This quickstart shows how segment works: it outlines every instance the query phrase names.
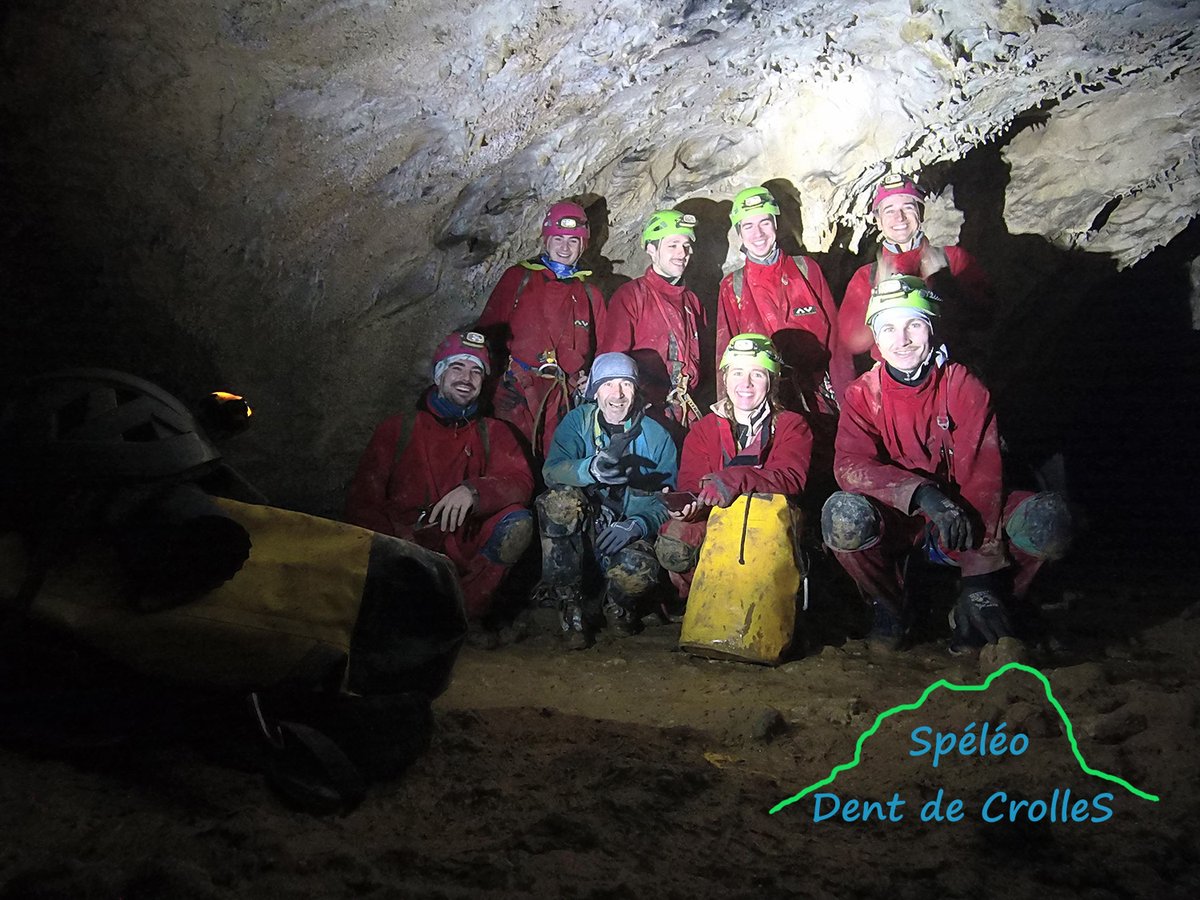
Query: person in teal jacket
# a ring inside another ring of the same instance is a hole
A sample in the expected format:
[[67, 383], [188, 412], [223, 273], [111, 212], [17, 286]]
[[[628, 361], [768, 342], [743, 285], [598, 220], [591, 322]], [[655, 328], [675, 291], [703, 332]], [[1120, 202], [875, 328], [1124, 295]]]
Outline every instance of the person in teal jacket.
[[536, 500], [543, 553], [543, 585], [556, 602], [568, 647], [577, 650], [591, 645], [593, 638], [592, 620], [585, 610], [585, 582], [604, 579], [602, 610], [607, 624], [620, 636], [636, 633], [640, 623], [637, 604], [659, 580], [660, 569], [651, 543], [668, 514], [660, 492], [674, 486], [677, 473], [677, 449], [665, 428], [644, 415], [636, 363], [626, 354], [613, 352], [598, 355], [592, 368], [583, 404], [567, 414], [556, 428], [542, 472], [548, 490]]

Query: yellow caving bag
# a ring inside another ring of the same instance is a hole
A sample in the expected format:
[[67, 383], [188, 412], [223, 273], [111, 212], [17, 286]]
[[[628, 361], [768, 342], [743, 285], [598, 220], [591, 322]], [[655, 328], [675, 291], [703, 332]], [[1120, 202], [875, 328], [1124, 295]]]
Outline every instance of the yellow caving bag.
[[129, 603], [113, 551], [101, 541], [79, 546], [49, 567], [28, 611], [29, 618], [61, 632], [136, 671], [192, 686], [249, 691], [317, 681], [354, 694], [419, 690], [436, 697], [444, 688], [466, 629], [461, 590], [449, 559], [414, 544], [354, 526], [283, 509], [213, 497], [216, 506], [246, 529], [253, 544], [242, 570], [219, 587], [175, 607], [145, 613]]
[[799, 531], [799, 513], [782, 494], [750, 494], [741, 496], [727, 509], [712, 509], [689, 595], [681, 629], [680, 648], [695, 654], [777, 666], [791, 644], [796, 622], [796, 598], [804, 577], [795, 547], [795, 538]]

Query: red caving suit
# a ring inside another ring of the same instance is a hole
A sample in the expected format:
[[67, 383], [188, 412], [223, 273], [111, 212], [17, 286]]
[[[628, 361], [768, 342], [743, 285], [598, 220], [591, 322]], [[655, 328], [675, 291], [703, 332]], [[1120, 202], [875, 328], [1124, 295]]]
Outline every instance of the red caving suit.
[[631, 355], [638, 363], [642, 391], [655, 410], [665, 410], [668, 418], [687, 427], [698, 418], [678, 403], [667, 404], [667, 397], [679, 383], [679, 376], [687, 376], [689, 394], [694, 395], [701, 377], [699, 334], [706, 315], [697, 296], [682, 284], [673, 285], [649, 266], [644, 275], [621, 286], [613, 295], [608, 305], [603, 328], [598, 332], [597, 353], [622, 352]]
[[[792, 367], [791, 380], [796, 390], [812, 404], [828, 370], [836, 398], [853, 377], [849, 358], [838, 350], [837, 311], [831, 292], [820, 268], [811, 258], [801, 257], [807, 270], [803, 273], [793, 258], [780, 253], [774, 264], [762, 265], [746, 259], [740, 301], [735, 297], [733, 272], [724, 277], [719, 288], [716, 331], [718, 365], [731, 337], [741, 333], [760, 333], [772, 338], [785, 363]], [[724, 392], [718, 384], [718, 397]]]
[[[604, 298], [596, 287], [585, 286], [583, 279], [590, 273], [583, 269], [568, 279], [559, 281], [550, 270], [534, 259], [509, 267], [493, 289], [476, 327], [487, 335], [504, 373], [495, 390], [493, 403], [496, 416], [512, 423], [528, 440], [536, 453], [544, 458], [558, 423], [570, 408], [569, 394], [578, 386], [579, 372], [588, 370], [595, 355], [595, 337], [601, 327], [605, 310]], [[562, 375], [558, 378], [537, 373], [544, 354], [552, 354]]]
[[[408, 540], [447, 555], [456, 565], [464, 592], [468, 618], [479, 619], [486, 613], [506, 568], [480, 554], [499, 522], [510, 513], [528, 508], [533, 492], [533, 481], [526, 454], [513, 430], [506, 422], [478, 417], [451, 425], [430, 412], [423, 398], [409, 440], [402, 453], [396, 453], [403, 430], [403, 414], [393, 415], [378, 426], [361, 458], [349, 490], [345, 517], [350, 523]], [[466, 485], [477, 496], [464, 524], [453, 532], [442, 532], [439, 526], [416, 528], [418, 516], [459, 485]], [[487, 451], [480, 428], [486, 428]]]
[[879, 542], [864, 550], [837, 553], [838, 559], [869, 597], [900, 598], [900, 560], [905, 552], [922, 540], [927, 519], [918, 511], [910, 513], [916, 489], [928, 483], [937, 487], [962, 507], [971, 519], [975, 538], [975, 549], [945, 552], [959, 565], [964, 576], [984, 574], [1008, 567], [1011, 555], [1017, 566], [1014, 581], [1015, 594], [1022, 595], [1042, 562], [1007, 544], [1001, 524], [1030, 492], [1017, 492], [1004, 497], [999, 433], [987, 388], [964, 365], [950, 362], [931, 372], [924, 382], [914, 387], [897, 383], [879, 363], [849, 386], [844, 398], [835, 447], [834, 474], [841, 489], [874, 499], [883, 508], [883, 533]]

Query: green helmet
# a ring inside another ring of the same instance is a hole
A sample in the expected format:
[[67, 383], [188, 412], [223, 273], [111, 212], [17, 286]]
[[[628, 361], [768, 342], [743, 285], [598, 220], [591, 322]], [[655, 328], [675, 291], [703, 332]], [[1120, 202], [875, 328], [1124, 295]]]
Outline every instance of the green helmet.
[[925, 282], [917, 276], [903, 275], [886, 279], [873, 288], [866, 311], [866, 323], [869, 327], [877, 314], [889, 309], [911, 309], [932, 317], [938, 316], [941, 299], [925, 286]]
[[765, 187], [758, 186], [745, 189], [739, 192], [734, 198], [730, 216], [732, 226], [736, 229], [741, 221], [750, 215], [765, 214], [776, 216], [780, 215], [780, 207], [771, 194]]
[[697, 222], [695, 215], [681, 213], [675, 210], [660, 210], [651, 215], [642, 233], [642, 240], [643, 246], [647, 243], [653, 242], [672, 235], [680, 235], [695, 241], [695, 226]]
[[773, 342], [765, 335], [753, 333], [742, 333], [732, 338], [723, 354], [719, 368], [723, 370], [736, 362], [753, 362], [775, 375], [780, 373], [781, 359]]

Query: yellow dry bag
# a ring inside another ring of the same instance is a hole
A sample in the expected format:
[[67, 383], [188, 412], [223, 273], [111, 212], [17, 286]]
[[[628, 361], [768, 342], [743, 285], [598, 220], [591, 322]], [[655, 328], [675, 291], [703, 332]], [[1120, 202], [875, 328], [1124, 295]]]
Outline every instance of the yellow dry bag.
[[752, 494], [740, 496], [729, 508], [712, 510], [683, 619], [680, 648], [699, 655], [774, 665], [779, 664], [791, 643], [796, 621], [796, 598], [803, 579], [794, 540], [799, 528], [799, 514], [782, 494]]
[[139, 672], [195, 686], [252, 691], [338, 676], [341, 689], [363, 694], [421, 690], [432, 698], [443, 691], [466, 628], [461, 590], [449, 559], [406, 541], [299, 512], [214, 498], [218, 507], [244, 527], [253, 541], [250, 555], [242, 569], [225, 584], [182, 605], [145, 613], [128, 603], [113, 552], [101, 542], [79, 546], [50, 568], [28, 611], [30, 618], [60, 631]]

